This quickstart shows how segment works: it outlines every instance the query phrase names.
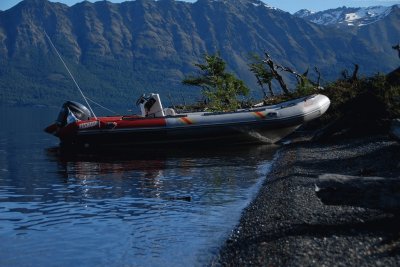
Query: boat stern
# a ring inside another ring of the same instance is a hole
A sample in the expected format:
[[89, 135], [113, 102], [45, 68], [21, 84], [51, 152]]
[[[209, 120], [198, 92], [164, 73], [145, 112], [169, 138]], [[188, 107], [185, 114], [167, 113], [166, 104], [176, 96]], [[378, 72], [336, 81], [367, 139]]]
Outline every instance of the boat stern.
[[57, 123], [54, 123], [50, 125], [45, 128], [44, 131], [49, 134], [53, 135], [57, 135], [58, 129], [59, 131], [59, 125], [58, 127]]

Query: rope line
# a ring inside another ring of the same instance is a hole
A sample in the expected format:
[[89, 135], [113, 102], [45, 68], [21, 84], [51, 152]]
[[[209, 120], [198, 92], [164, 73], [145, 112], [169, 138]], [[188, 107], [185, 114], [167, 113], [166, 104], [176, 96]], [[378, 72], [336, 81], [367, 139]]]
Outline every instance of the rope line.
[[118, 113], [106, 107], [105, 107], [91, 99], [87, 97], [86, 97], [87, 99], [96, 105], [106, 110], [118, 115]]
[[73, 81], [84, 99], [94, 117], [97, 121], [97, 118], [86, 98], [81, 89], [76, 81], [73, 76], [63, 59], [59, 53], [57, 49], [54, 45], [49, 36], [48, 36], [46, 31], [44, 31], [45, 36], [46, 36], [50, 43], [53, 48], [57, 54], [64, 66], [68, 72]]

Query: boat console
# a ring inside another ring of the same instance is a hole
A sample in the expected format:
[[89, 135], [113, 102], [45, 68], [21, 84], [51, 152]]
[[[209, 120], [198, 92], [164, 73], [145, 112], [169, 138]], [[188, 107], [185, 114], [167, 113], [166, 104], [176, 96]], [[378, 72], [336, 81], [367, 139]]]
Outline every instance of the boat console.
[[166, 109], [164, 110], [160, 99], [159, 94], [155, 94], [151, 93], [151, 94], [147, 96], [143, 94], [137, 101], [136, 104], [140, 107], [141, 111], [141, 115], [144, 117], [155, 117], [153, 118], [175, 115], [175, 111], [170, 109]]

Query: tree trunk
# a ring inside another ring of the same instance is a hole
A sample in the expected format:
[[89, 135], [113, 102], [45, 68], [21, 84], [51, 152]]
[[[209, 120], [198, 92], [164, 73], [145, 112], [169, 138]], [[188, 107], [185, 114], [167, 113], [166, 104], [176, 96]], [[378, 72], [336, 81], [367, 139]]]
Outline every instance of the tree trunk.
[[278, 82], [283, 91], [285, 95], [289, 95], [290, 93], [287, 87], [287, 86], [284, 81], [282, 76], [278, 73], [275, 67], [275, 66], [274, 62], [270, 59], [268, 58], [265, 62], [270, 68], [271, 72]]
[[270, 80], [268, 83], [268, 86], [271, 98], [272, 97], [274, 97], [274, 93], [272, 89], [272, 83]]

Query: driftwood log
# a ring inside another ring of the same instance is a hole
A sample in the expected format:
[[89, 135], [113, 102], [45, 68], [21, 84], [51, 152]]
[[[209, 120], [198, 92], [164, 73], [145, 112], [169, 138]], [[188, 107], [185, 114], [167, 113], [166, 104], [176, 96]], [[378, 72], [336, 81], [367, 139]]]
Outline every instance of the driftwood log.
[[323, 203], [329, 205], [342, 205], [378, 209], [398, 213], [400, 212], [400, 178], [367, 177], [350, 176], [335, 174], [324, 174], [319, 176], [316, 185], [316, 193]]
[[391, 126], [390, 132], [391, 136], [397, 140], [398, 141], [400, 141], [400, 119], [395, 119], [397, 120], [393, 120]]

